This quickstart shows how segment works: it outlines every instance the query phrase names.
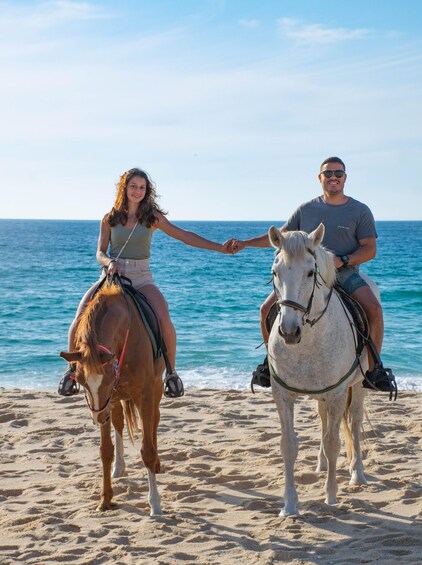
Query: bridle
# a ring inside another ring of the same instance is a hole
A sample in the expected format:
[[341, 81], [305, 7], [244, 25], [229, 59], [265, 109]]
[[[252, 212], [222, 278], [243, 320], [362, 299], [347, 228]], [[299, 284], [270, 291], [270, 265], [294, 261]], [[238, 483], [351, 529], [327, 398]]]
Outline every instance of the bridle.
[[[308, 324], [312, 327], [320, 320], [327, 310], [333, 291], [333, 287], [331, 287], [326, 304], [322, 312], [315, 318], [311, 320], [309, 317], [312, 307], [316, 289], [321, 287], [322, 285], [318, 278], [319, 277], [324, 284], [326, 284], [321, 274], [316, 261], [316, 255], [314, 251], [307, 246], [306, 249], [314, 259], [313, 280], [313, 287], [306, 307], [297, 302], [289, 300], [282, 300], [277, 297], [276, 303], [278, 312], [280, 312], [281, 306], [286, 306], [298, 311], [303, 312], [302, 325]], [[273, 275], [273, 286], [276, 298], [278, 294], [274, 281], [274, 273]]]
[[[110, 285], [115, 281], [120, 287], [127, 306], [129, 317], [124, 343], [118, 360], [115, 358], [114, 365], [114, 382], [112, 390], [103, 407], [96, 409], [91, 406], [84, 386], [85, 399], [89, 409], [92, 413], [99, 414], [106, 410], [109, 405], [113, 395], [117, 389], [119, 384], [120, 376], [127, 345], [132, 319], [132, 312], [125, 292], [122, 284], [120, 275], [116, 273], [111, 278], [107, 277], [107, 284]], [[100, 344], [97, 345], [99, 350], [114, 356], [114, 354], [106, 347]], [[101, 365], [102, 367], [108, 365], [110, 361], [107, 361]]]

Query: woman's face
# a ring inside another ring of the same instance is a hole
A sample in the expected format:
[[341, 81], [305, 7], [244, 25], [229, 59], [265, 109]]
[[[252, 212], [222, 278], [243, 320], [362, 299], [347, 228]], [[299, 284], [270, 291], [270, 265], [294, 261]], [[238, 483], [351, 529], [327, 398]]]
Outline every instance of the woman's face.
[[127, 198], [128, 196], [128, 201], [134, 203], [139, 204], [144, 198], [146, 193], [147, 185], [147, 180], [139, 176], [133, 176], [130, 180], [126, 188]]

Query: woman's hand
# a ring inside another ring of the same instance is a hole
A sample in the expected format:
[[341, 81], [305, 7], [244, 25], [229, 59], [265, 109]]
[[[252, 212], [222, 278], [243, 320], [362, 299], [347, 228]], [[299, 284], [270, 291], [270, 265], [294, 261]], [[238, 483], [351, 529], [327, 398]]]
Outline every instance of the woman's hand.
[[118, 268], [117, 261], [113, 259], [108, 263], [107, 270], [107, 276], [111, 276], [110, 277], [117, 273], [118, 273]]

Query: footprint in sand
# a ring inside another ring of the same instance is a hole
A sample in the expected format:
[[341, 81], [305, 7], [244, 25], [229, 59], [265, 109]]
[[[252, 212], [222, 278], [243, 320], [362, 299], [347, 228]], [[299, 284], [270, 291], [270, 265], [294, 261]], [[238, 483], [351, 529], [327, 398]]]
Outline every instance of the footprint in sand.
[[1, 489], [0, 492], [0, 496], [3, 497], [7, 498], [12, 497], [16, 497], [22, 495], [23, 491], [22, 489]]

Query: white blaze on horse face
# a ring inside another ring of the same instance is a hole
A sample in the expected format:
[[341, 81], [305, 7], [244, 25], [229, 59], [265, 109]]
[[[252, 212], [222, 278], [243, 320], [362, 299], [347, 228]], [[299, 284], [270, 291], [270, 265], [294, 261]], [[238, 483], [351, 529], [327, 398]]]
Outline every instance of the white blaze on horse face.
[[[314, 270], [314, 259], [306, 257], [305, 261], [295, 261], [286, 263], [281, 253], [274, 263], [273, 270], [275, 274], [274, 282], [277, 292], [277, 300], [282, 301], [286, 301], [299, 304], [306, 310], [313, 288], [313, 277], [309, 277], [309, 273]], [[280, 322], [279, 329], [286, 343], [295, 344], [300, 342], [303, 323], [304, 312], [291, 306], [284, 305], [280, 304]]]
[[[103, 407], [100, 406], [100, 399], [99, 390], [102, 383], [103, 377], [102, 373], [95, 375], [91, 375], [88, 380], [89, 386], [89, 391], [91, 396], [92, 408], [95, 410], [99, 410]], [[98, 423], [98, 418], [99, 414], [91, 411], [91, 413], [94, 423]]]
[[[290, 337], [295, 337], [300, 339], [301, 327], [302, 329], [303, 312], [300, 311], [291, 307], [283, 306], [282, 305], [280, 313], [280, 325], [282, 333], [290, 343]], [[296, 302], [302, 305], [303, 293], [299, 292], [299, 287], [297, 283], [297, 267], [290, 266], [290, 268], [285, 268], [282, 273], [283, 280], [281, 286], [282, 288], [281, 299]], [[296, 342], [295, 338], [292, 342]]]

